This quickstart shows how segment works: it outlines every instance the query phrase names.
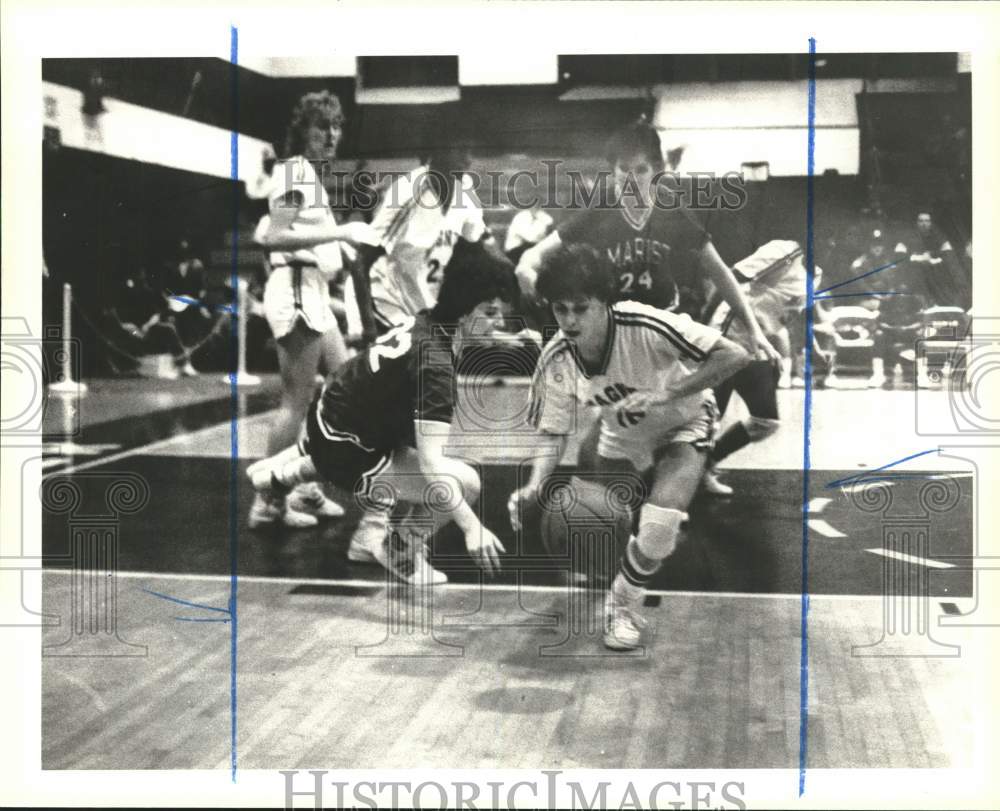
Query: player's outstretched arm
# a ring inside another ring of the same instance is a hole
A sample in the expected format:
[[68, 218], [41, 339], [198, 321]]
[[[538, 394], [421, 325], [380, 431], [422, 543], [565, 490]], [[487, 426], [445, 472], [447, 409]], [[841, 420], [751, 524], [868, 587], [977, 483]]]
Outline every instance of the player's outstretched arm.
[[709, 388], [713, 388], [736, 373], [751, 361], [752, 357], [748, 351], [735, 342], [720, 336], [696, 371], [670, 389], [671, 399], [687, 396]]
[[696, 371], [670, 387], [667, 392], [638, 390], [617, 404], [618, 411], [643, 411], [652, 406], [664, 404], [714, 387], [730, 377], [749, 363], [752, 358], [748, 351], [738, 344], [726, 338], [720, 336]]
[[[438, 484], [443, 486], [443, 492], [450, 492], [451, 497], [447, 506], [451, 516], [463, 534], [470, 557], [486, 572], [491, 575], [498, 573], [501, 567], [500, 556], [505, 550], [502, 544], [490, 530], [483, 526], [470, 504], [466, 488], [473, 486], [478, 495], [479, 482], [478, 475], [474, 469], [457, 459], [445, 455], [445, 447], [450, 431], [449, 424], [416, 419], [415, 424], [418, 464], [429, 489]], [[456, 481], [461, 482], [461, 487], [455, 488]]]
[[366, 345], [373, 343], [377, 335], [371, 292], [370, 270], [376, 259], [384, 253], [383, 248], [365, 244], [358, 246], [358, 255], [356, 260], [350, 264], [350, 269], [355, 297], [362, 328], [362, 342]]
[[709, 241], [705, 243], [699, 254], [701, 266], [734, 313], [747, 327], [754, 343], [753, 350], [756, 357], [776, 363], [780, 362], [780, 356], [767, 339], [760, 327], [751, 309], [748, 301], [732, 272], [719, 255], [713, 243]]
[[321, 223], [305, 224], [296, 221], [298, 211], [305, 203], [305, 196], [297, 190], [291, 190], [276, 204], [272, 206], [271, 212], [262, 218], [255, 231], [254, 241], [270, 250], [289, 251], [312, 248], [320, 244], [336, 241], [342, 241], [355, 246], [376, 241], [369, 225], [359, 222], [351, 222], [339, 225], [331, 215]]
[[558, 233], [554, 231], [539, 243], [523, 253], [515, 271], [520, 288], [522, 293], [533, 298], [535, 294], [535, 280], [544, 260], [561, 246], [562, 241]]
[[537, 503], [538, 495], [545, 481], [556, 469], [564, 454], [568, 441], [568, 436], [539, 431], [536, 457], [532, 459], [532, 468], [528, 483], [511, 494], [508, 503], [511, 525], [514, 530], [520, 530], [523, 523], [522, 516]]

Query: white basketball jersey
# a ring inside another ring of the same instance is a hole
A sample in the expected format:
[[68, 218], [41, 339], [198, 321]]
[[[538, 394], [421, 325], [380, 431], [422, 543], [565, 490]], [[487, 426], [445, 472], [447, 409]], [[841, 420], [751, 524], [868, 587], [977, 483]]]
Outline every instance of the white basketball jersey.
[[[317, 225], [333, 219], [327, 193], [311, 162], [300, 156], [276, 163], [272, 176], [272, 184], [268, 192], [268, 203], [271, 214], [285, 204], [284, 197], [286, 193], [293, 190], [299, 192], [304, 199], [292, 224]], [[292, 261], [316, 265], [327, 275], [335, 274], [343, 265], [340, 241], [319, 244], [312, 248], [293, 251], [272, 251], [269, 256], [272, 266], [285, 265]]]
[[388, 190], [371, 224], [386, 255], [378, 260], [371, 269], [372, 295], [378, 307], [379, 301], [385, 301], [411, 316], [436, 304], [427, 282], [428, 276], [444, 268], [450, 259], [455, 242], [461, 237], [473, 242], [481, 239], [485, 231], [481, 204], [471, 188], [469, 177], [463, 176], [462, 188], [456, 187], [451, 207], [444, 212], [426, 183], [420, 179], [429, 170], [421, 167], [395, 181]]
[[560, 330], [543, 351], [533, 378], [531, 403], [528, 420], [536, 428], [547, 433], [566, 434], [576, 430], [575, 418], [580, 406], [600, 406], [606, 432], [623, 437], [630, 443], [655, 440], [669, 430], [680, 427], [704, 413], [705, 404], [714, 400], [709, 389], [653, 407], [649, 412], [621, 412], [615, 405], [635, 391], [666, 393], [675, 385], [696, 371], [721, 336], [717, 330], [695, 322], [689, 317], [631, 301], [615, 303], [608, 309], [609, 329], [605, 351], [599, 368], [586, 369], [571, 343]]

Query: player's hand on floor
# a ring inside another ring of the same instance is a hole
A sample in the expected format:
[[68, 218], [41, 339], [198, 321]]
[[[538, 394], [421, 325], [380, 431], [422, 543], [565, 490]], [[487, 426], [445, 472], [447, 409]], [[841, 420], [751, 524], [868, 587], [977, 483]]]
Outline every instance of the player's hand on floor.
[[470, 555], [479, 567], [491, 577], [496, 575], [501, 570], [500, 554], [506, 551], [499, 539], [489, 530], [485, 527], [481, 526], [478, 530], [474, 529], [465, 535], [467, 549]]

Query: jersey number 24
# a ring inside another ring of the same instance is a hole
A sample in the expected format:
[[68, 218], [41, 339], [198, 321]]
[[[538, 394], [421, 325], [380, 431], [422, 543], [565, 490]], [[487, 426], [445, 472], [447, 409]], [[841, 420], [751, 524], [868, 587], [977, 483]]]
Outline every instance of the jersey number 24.
[[646, 269], [638, 278], [631, 272], [624, 272], [619, 275], [620, 285], [619, 293], [629, 293], [634, 291], [637, 287], [641, 287], [648, 291], [652, 289], [653, 285], [653, 280], [650, 272]]

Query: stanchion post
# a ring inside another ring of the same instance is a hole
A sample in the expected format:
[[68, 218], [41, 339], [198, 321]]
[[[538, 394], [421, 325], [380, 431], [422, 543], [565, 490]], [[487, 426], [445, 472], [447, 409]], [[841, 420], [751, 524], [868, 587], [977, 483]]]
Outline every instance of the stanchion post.
[[237, 283], [236, 297], [237, 307], [233, 314], [237, 322], [237, 368], [235, 374], [235, 382], [228, 374], [225, 378], [226, 382], [234, 382], [238, 386], [255, 386], [261, 383], [260, 377], [246, 372], [246, 353], [247, 319], [245, 314], [248, 313], [247, 302], [247, 283], [241, 278]]
[[72, 289], [70, 283], [64, 283], [62, 309], [63, 313], [62, 336], [62, 349], [57, 359], [61, 370], [56, 374], [56, 379], [50, 382], [49, 388], [51, 392], [60, 393], [83, 394], [88, 389], [82, 381], [78, 382], [73, 380], [72, 357], [72, 325], [71, 318], [72, 296]]

